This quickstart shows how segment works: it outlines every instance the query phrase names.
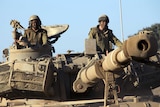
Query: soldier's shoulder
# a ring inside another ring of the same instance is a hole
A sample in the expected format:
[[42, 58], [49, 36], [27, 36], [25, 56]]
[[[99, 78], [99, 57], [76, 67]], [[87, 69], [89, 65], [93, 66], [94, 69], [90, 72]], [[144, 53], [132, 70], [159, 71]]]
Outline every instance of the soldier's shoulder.
[[97, 30], [97, 27], [92, 27], [89, 29], [93, 30]]
[[47, 30], [43, 29], [41, 29], [41, 32], [46, 33], [47, 33]]
[[29, 29], [25, 29], [24, 32], [31, 32], [32, 31], [31, 28], [27, 28]]
[[113, 35], [113, 31], [110, 29], [107, 30], [108, 34]]
[[112, 32], [112, 30], [110, 29], [107, 30], [110, 32]]
[[98, 30], [98, 28], [96, 27], [91, 27], [90, 30], [92, 32], [97, 32]]

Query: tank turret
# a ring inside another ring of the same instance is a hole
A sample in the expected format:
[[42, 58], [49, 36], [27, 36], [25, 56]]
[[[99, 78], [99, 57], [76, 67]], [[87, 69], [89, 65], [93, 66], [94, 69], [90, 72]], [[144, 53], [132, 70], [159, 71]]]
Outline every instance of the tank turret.
[[114, 74], [118, 74], [123, 70], [121, 69], [129, 65], [131, 60], [133, 59], [138, 60], [147, 58], [153, 56], [157, 51], [158, 46], [156, 40], [151, 33], [144, 32], [140, 32], [140, 33], [132, 37], [131, 37], [123, 43], [123, 47], [115, 49], [106, 56], [105, 56], [103, 60], [98, 60], [90, 61], [93, 63], [83, 68], [82, 68], [77, 77], [77, 79], [74, 83], [73, 88], [75, 92], [85, 92], [88, 86], [92, 86], [90, 85], [95, 82], [98, 79], [105, 79], [106, 73], [106, 72], [110, 72]]

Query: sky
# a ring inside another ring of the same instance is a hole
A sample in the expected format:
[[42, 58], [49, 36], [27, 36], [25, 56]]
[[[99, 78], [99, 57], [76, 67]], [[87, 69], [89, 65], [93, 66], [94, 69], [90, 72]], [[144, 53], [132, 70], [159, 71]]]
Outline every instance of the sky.
[[114, 35], [116, 35], [121, 41], [126, 40], [129, 36], [133, 35], [143, 28], [149, 27], [154, 24], [160, 23], [160, 0], [24, 0], [26, 1], [18, 0], [0, 0], [0, 22], [1, 26], [0, 35], [1, 39], [0, 40], [0, 61], [2, 58], [2, 52], [4, 48], [8, 48], [13, 44], [13, 39], [11, 33], [13, 29], [9, 22], [12, 20], [18, 20], [23, 27], [27, 28], [28, 26], [29, 17], [33, 15], [38, 15], [42, 21], [42, 25], [46, 26], [49, 25], [55, 25], [68, 24], [69, 28], [66, 32], [62, 34], [58, 41], [54, 45], [56, 52], [52, 55], [67, 53], [67, 50], [73, 50], [73, 52], [83, 52], [85, 48], [84, 47], [84, 42], [87, 37], [88, 39], [88, 34], [91, 27], [95, 27], [98, 23], [98, 19], [102, 14], [106, 14], [109, 18], [110, 21], [108, 27], [113, 30]]

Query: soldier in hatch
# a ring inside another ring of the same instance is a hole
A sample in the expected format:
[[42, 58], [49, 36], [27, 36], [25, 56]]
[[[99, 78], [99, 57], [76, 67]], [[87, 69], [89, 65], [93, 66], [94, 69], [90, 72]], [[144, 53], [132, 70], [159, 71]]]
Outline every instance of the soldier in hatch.
[[44, 46], [48, 44], [47, 30], [46, 32], [46, 30], [41, 28], [41, 22], [40, 18], [36, 15], [32, 15], [29, 19], [29, 25], [28, 30], [27, 28], [24, 32], [24, 35], [23, 36], [21, 35], [17, 32], [17, 28], [15, 28], [15, 30], [13, 32], [13, 37], [15, 41], [15, 44], [20, 48], [27, 47], [25, 46], [29, 47], [33, 47], [37, 46], [35, 47]]
[[41, 22], [40, 18], [36, 15], [32, 15], [29, 19], [29, 26], [27, 30], [25, 30], [23, 38], [24, 36], [27, 40], [28, 44], [29, 47], [36, 46], [42, 46], [47, 45], [48, 42], [47, 31], [41, 28]]
[[94, 39], [96, 39], [96, 43], [97, 47], [96, 47], [98, 52], [106, 54], [112, 50], [112, 46], [111, 42], [112, 43], [117, 46], [120, 47], [122, 46], [122, 42], [117, 38], [116, 37], [108, 27], [109, 19], [107, 15], [104, 15], [100, 16], [98, 20], [99, 24], [95, 27], [91, 28], [89, 34], [89, 38]]

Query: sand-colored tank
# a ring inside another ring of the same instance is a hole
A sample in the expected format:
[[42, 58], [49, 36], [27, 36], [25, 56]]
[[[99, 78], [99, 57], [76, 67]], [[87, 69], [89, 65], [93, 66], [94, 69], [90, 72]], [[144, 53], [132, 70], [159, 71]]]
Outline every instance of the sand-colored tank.
[[[85, 51], [81, 53], [72, 53], [70, 49], [67, 54], [59, 54], [53, 57], [51, 45], [46, 48], [42, 47], [28, 47], [21, 49], [15, 48], [15, 46], [11, 46], [9, 49], [9, 54], [7, 55], [7, 51], [5, 50], [6, 61], [0, 64], [0, 95], [1, 99], [0, 103], [0, 107], [159, 107], [160, 103], [159, 94], [160, 79], [159, 64], [160, 55], [157, 51], [157, 44], [156, 40], [151, 32], [147, 32], [143, 31], [129, 38], [123, 43], [123, 47], [119, 48], [116, 48], [107, 55], [96, 52], [96, 47], [95, 40], [91, 39], [86, 39], [85, 47]], [[49, 39], [52, 39], [53, 35], [58, 35], [58, 37], [68, 29], [68, 27], [61, 25], [57, 25], [50, 27], [46, 26], [43, 28], [49, 29], [50, 33]], [[52, 36], [51, 31], [55, 31]]]

